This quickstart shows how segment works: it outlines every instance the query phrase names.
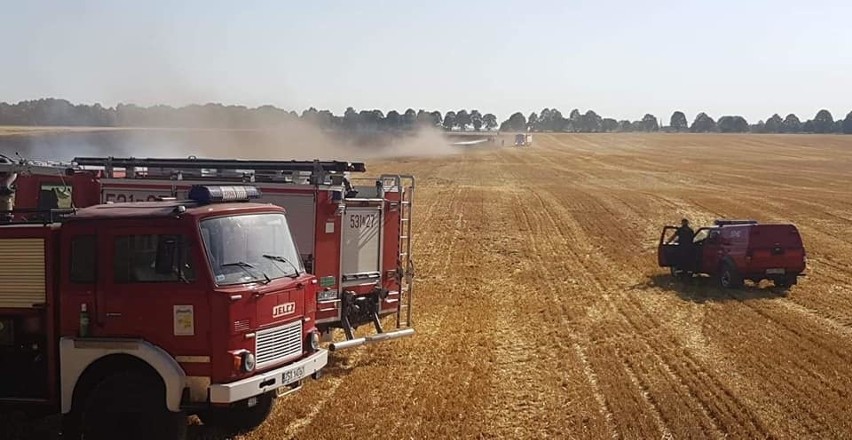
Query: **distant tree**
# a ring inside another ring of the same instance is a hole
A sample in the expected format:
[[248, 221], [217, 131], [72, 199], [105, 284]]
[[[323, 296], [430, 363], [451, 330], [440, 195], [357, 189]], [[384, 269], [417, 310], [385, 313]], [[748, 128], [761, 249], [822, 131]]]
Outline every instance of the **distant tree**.
[[485, 125], [486, 130], [493, 130], [493, 129], [498, 127], [497, 119], [495, 115], [490, 113], [488, 113], [483, 116], [483, 121]]
[[602, 121], [602, 131], [605, 132], [614, 132], [618, 130], [618, 123], [615, 119], [609, 118], [604, 118]]
[[409, 130], [413, 128], [416, 122], [416, 117], [417, 115], [414, 109], [409, 108], [402, 114], [402, 127], [407, 130]]
[[359, 118], [360, 124], [363, 129], [375, 131], [379, 128], [383, 121], [384, 117], [383, 113], [379, 110], [363, 110], [359, 112]]
[[443, 122], [443, 126], [445, 130], [450, 131], [456, 124], [456, 115], [454, 111], [449, 111], [444, 115]]
[[568, 131], [573, 132], [578, 132], [582, 130], [583, 123], [581, 114], [578, 109], [573, 109], [569, 114], [568, 123], [564, 125]]
[[475, 131], [479, 132], [483, 124], [483, 121], [482, 116], [479, 111], [475, 109], [471, 111], [470, 116], [471, 122], [473, 126]]
[[537, 123], [539, 131], [548, 131], [555, 132], [567, 130], [568, 121], [564, 118], [558, 109], [552, 109], [544, 108], [539, 115]]
[[764, 133], [778, 133], [782, 132], [784, 122], [777, 113], [771, 116], [766, 122], [764, 128]]
[[717, 131], [717, 126], [715, 121], [705, 113], [701, 111], [696, 117], [691, 127], [690, 126], [690, 131], [694, 133], [704, 133]]
[[[416, 125], [419, 127], [428, 127], [437, 125], [433, 119], [433, 113], [428, 112], [423, 109], [418, 109], [416, 116]], [[386, 119], [390, 117], [390, 112], [386, 117]]]
[[745, 133], [749, 131], [749, 124], [742, 116], [722, 116], [717, 123], [718, 130], [723, 133]]
[[456, 113], [456, 126], [460, 128], [462, 131], [466, 131], [467, 126], [471, 124], [471, 118], [469, 113], [465, 110], [461, 110]]
[[655, 132], [659, 131], [659, 124], [656, 117], [650, 114], [645, 114], [641, 122], [642, 126], [642, 131], [649, 132]]
[[766, 133], [766, 125], [764, 121], [759, 119], [758, 123], [750, 126], [749, 131], [752, 133]]
[[526, 119], [522, 113], [518, 112], [512, 114], [508, 120], [504, 121], [501, 125], [501, 131], [525, 131], [527, 126]]
[[843, 121], [842, 126], [842, 133], [845, 134], [852, 134], [852, 111], [848, 113]]
[[[336, 122], [339, 118], [335, 116], [332, 112], [326, 109], [319, 111], [317, 115], [318, 123], [322, 129], [330, 129], [334, 128]], [[270, 117], [261, 117], [259, 122], [261, 126], [273, 126], [280, 123], [280, 117], [277, 112], [273, 112]]]
[[836, 133], [840, 134], [843, 133], [843, 124], [844, 120], [839, 119], [834, 122], [833, 127], [832, 133]]
[[347, 107], [344, 113], [343, 118], [343, 127], [348, 130], [354, 130], [358, 128], [359, 122], [359, 114], [355, 111], [353, 107]]
[[529, 131], [536, 131], [538, 127], [538, 117], [536, 113], [535, 112], [531, 112], [527, 119], [527, 126]]
[[436, 127], [441, 125], [443, 120], [441, 113], [438, 111], [434, 111], [430, 113], [432, 118], [432, 125]]
[[833, 132], [834, 122], [833, 118], [831, 114], [828, 110], [823, 109], [818, 112], [813, 120], [813, 131], [816, 133], [829, 133]]
[[796, 115], [791, 113], [786, 116], [782, 124], [782, 133], [797, 133], [803, 130], [802, 124], [800, 120]]
[[593, 133], [602, 131], [602, 118], [593, 111], [589, 109], [580, 119], [581, 123], [581, 127], [583, 132], [593, 132]]
[[672, 115], [670, 119], [670, 126], [673, 131], [677, 132], [688, 131], [688, 122], [684, 113], [680, 111], [675, 111]]
[[401, 115], [395, 110], [390, 110], [387, 114], [385, 118], [385, 126], [391, 130], [395, 130], [400, 128], [402, 119]]
[[618, 122], [618, 126], [617, 131], [622, 132], [629, 132], [633, 131], [631, 122], [627, 120], [622, 120]]
[[808, 120], [803, 124], [802, 125], [802, 131], [806, 133], [815, 133], [815, 125], [813, 120]]

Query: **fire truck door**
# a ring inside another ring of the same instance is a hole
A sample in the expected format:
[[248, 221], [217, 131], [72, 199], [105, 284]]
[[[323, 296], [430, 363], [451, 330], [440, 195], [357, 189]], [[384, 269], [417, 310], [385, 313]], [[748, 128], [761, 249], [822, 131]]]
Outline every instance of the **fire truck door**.
[[103, 330], [106, 335], [133, 337], [143, 336], [166, 349], [176, 349], [206, 346], [206, 334], [208, 302], [197, 276], [199, 250], [194, 248], [188, 235], [153, 226], [149, 228], [115, 228], [106, 233], [106, 261], [101, 266], [103, 275], [99, 279], [98, 293], [103, 311]]
[[344, 284], [350, 284], [355, 281], [376, 280], [380, 279], [381, 271], [382, 243], [382, 208], [378, 207], [348, 207], [344, 215], [342, 228], [341, 271], [342, 280]]

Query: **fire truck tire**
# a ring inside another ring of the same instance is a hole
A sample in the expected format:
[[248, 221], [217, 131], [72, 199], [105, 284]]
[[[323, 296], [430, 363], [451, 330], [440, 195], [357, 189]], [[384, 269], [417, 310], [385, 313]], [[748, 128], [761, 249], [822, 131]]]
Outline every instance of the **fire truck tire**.
[[94, 387], [88, 396], [80, 411], [79, 427], [84, 440], [95, 439], [149, 439], [182, 440], [186, 438], [187, 420], [185, 414], [170, 412], [165, 405], [165, 386], [160, 378], [145, 372], [129, 371], [108, 376]]
[[247, 407], [246, 402], [242, 402], [238, 405], [225, 408], [211, 408], [198, 415], [202, 422], [206, 425], [219, 430], [228, 436], [232, 436], [242, 434], [255, 429], [261, 425], [271, 413], [275, 400], [275, 393], [271, 392], [258, 396], [258, 400], [256, 405], [252, 407]]

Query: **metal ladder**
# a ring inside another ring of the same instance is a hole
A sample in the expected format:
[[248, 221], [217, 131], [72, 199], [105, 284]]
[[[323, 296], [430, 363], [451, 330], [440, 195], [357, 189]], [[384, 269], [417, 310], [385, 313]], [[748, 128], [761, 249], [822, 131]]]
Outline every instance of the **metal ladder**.
[[400, 297], [397, 306], [396, 320], [397, 328], [408, 328], [413, 326], [412, 314], [414, 287], [414, 266], [412, 256], [412, 220], [415, 183], [414, 175], [395, 175], [393, 176], [382, 176], [382, 179], [387, 178], [392, 179], [397, 186], [400, 193], [399, 238], [399, 262], [401, 273], [399, 288]]

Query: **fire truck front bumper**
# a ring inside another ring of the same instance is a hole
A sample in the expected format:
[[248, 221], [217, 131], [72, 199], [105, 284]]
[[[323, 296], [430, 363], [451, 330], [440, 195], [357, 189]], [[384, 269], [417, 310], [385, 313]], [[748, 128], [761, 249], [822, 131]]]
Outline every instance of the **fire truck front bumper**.
[[301, 360], [277, 369], [257, 374], [253, 376], [239, 381], [223, 384], [214, 384], [209, 387], [210, 397], [210, 404], [225, 404], [237, 402], [277, 390], [300, 381], [309, 376], [316, 374], [326, 366], [328, 361], [328, 350], [321, 349], [311, 355]]

